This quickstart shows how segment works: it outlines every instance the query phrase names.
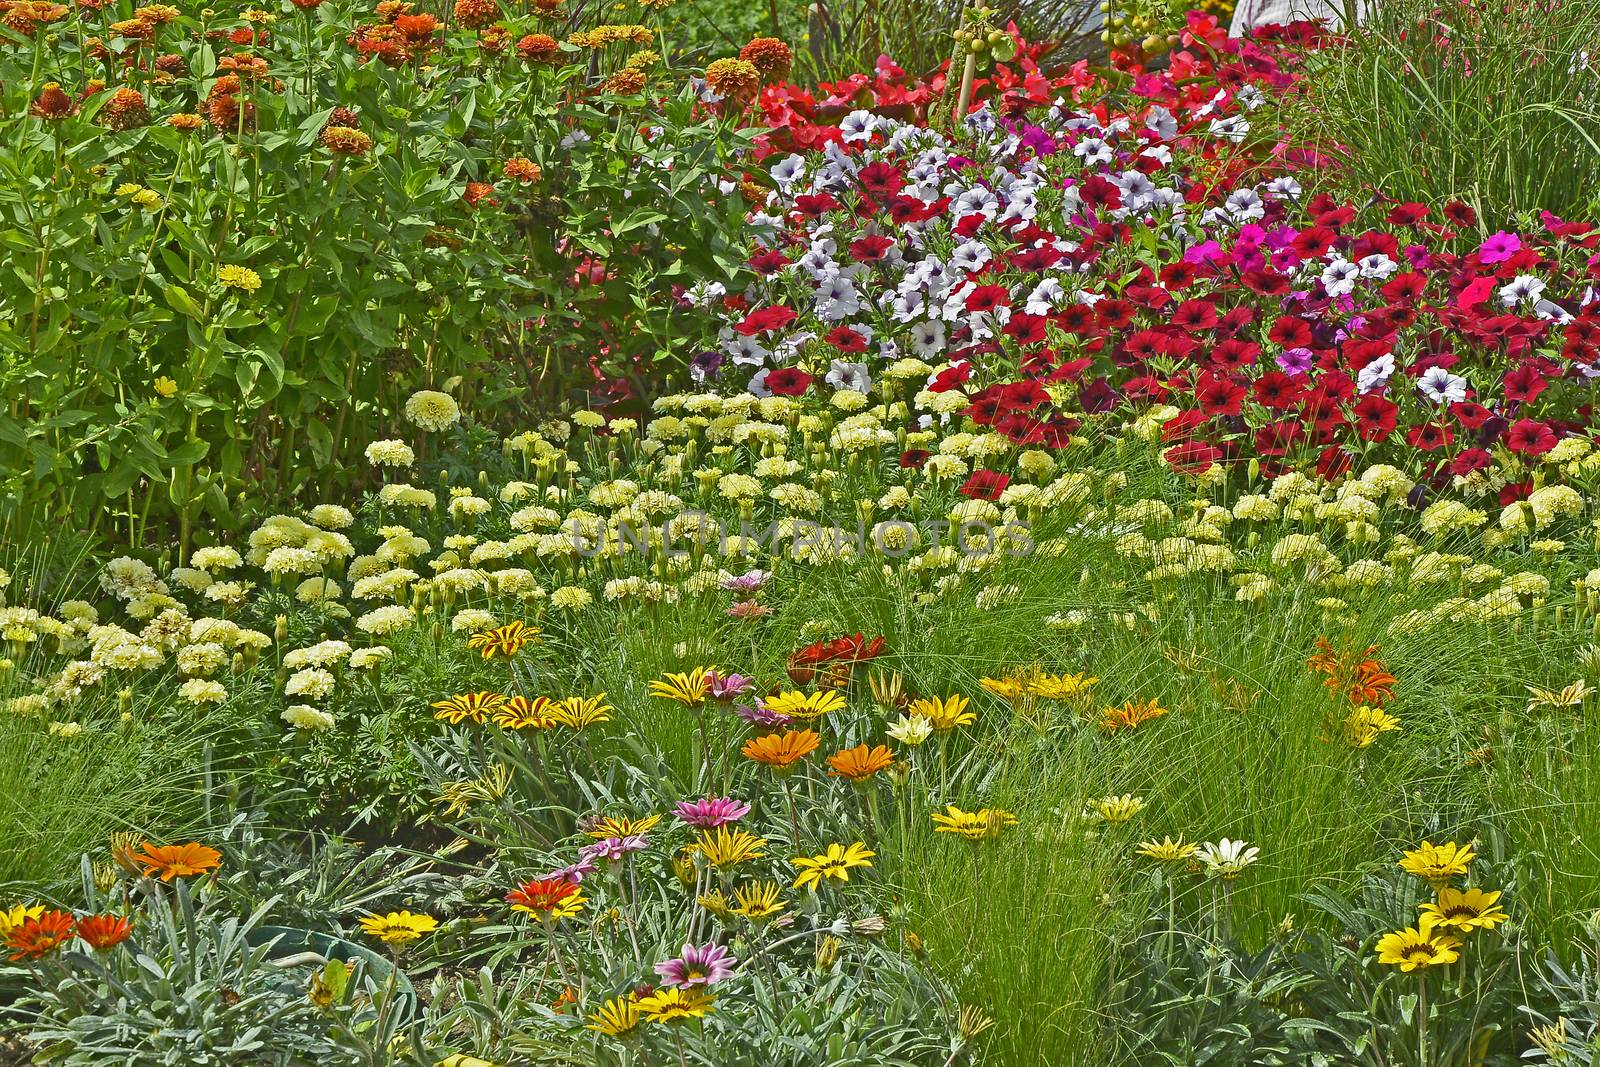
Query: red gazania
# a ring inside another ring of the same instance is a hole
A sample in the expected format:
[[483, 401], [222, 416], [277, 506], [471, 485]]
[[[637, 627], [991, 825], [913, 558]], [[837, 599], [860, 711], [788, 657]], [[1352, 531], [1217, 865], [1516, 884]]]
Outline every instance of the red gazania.
[[49, 954], [74, 936], [75, 920], [70, 913], [58, 910], [49, 910], [12, 928], [5, 937], [5, 946], [11, 950], [10, 961], [37, 960]]
[[508, 893], [505, 899], [517, 910], [544, 917], [562, 907], [568, 900], [579, 892], [579, 886], [563, 878], [547, 878], [527, 881]]
[[86, 916], [78, 919], [76, 925], [77, 936], [98, 950], [107, 950], [121, 943], [129, 937], [131, 932], [131, 923], [128, 918], [112, 914]]
[[886, 644], [884, 636], [876, 636], [869, 640], [859, 633], [816, 642], [797, 651], [790, 656], [786, 667], [789, 677], [798, 685], [809, 685], [821, 673], [836, 673], [840, 667], [847, 673], [858, 663], [870, 661], [882, 653]]

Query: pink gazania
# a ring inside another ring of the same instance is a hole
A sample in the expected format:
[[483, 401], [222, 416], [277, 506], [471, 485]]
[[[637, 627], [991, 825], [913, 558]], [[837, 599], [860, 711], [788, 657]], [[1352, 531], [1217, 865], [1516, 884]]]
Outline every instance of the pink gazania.
[[751, 620], [763, 618], [771, 614], [773, 610], [771, 606], [752, 599], [736, 601], [726, 609], [726, 614], [730, 617], [741, 620]]
[[754, 685], [750, 679], [737, 673], [723, 674], [716, 672], [707, 672], [709, 687], [708, 693], [713, 699], [728, 700], [750, 690]]
[[610, 862], [619, 862], [632, 853], [648, 848], [648, 839], [640, 833], [623, 837], [609, 837], [583, 847], [579, 854], [586, 860], [592, 861], [598, 859]]
[[565, 867], [540, 875], [537, 880], [542, 881], [560, 880], [578, 884], [587, 876], [598, 872], [599, 868], [593, 856], [589, 854], [589, 850], [586, 848], [580, 852], [580, 859], [576, 862]]
[[734, 707], [734, 713], [741, 719], [751, 725], [771, 729], [783, 728], [791, 725], [792, 719], [789, 715], [769, 709], [758, 699], [754, 705], [739, 705]]
[[654, 969], [664, 985], [689, 988], [713, 985], [733, 975], [736, 959], [724, 948], [711, 941], [702, 946], [685, 943], [679, 957], [655, 964]]
[[679, 802], [674, 809], [674, 814], [687, 825], [697, 828], [710, 830], [738, 821], [750, 812], [751, 807], [748, 803], [727, 797], [708, 797], [700, 800]]

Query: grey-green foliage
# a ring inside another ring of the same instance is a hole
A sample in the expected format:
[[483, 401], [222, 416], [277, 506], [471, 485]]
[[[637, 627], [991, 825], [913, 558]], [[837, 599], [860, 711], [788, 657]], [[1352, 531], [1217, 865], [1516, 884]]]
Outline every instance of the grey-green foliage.
[[31, 977], [38, 985], [18, 1004], [39, 1062], [86, 1067], [115, 1063], [130, 1067], [232, 1067], [246, 1063], [270, 1067], [311, 1062], [323, 1065], [379, 1063], [400, 1025], [391, 994], [358, 969], [340, 985], [343, 995], [320, 1007], [307, 995], [316, 960], [297, 967], [278, 962], [277, 944], [256, 934], [275, 902], [270, 899], [244, 918], [198, 900], [187, 882], [159, 888], [144, 884], [151, 895], [133, 936], [120, 946], [99, 954], [72, 949], [45, 959]]

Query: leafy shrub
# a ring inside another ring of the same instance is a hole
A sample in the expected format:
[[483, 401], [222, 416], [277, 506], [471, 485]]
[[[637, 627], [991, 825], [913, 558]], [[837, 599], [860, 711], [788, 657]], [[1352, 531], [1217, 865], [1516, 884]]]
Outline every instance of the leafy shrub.
[[[638, 390], [702, 343], [695, 313], [672, 300], [673, 288], [739, 269], [729, 250], [746, 204], [717, 186], [746, 137], [731, 130], [738, 109], [707, 109], [684, 83], [655, 73], [654, 30], [611, 26], [556, 42], [564, 26], [539, 13], [507, 21], [493, 2], [466, 21], [370, 13], [343, 2], [304, 5], [285, 18], [268, 12], [182, 14], [157, 4], [106, 33], [97, 19], [40, 4], [4, 33], [21, 39], [0, 51], [0, 163], [11, 191], [0, 227], [11, 269], [0, 280], [0, 477], [14, 522], [64, 519], [140, 543], [149, 523], [175, 515], [186, 528], [203, 510], [226, 527], [242, 488], [258, 501], [345, 479], [363, 444], [398, 418], [416, 389], [472, 392], [488, 411], [513, 396], [531, 409], [590, 396], [602, 404]], [[114, 59], [160, 55], [154, 78]]]

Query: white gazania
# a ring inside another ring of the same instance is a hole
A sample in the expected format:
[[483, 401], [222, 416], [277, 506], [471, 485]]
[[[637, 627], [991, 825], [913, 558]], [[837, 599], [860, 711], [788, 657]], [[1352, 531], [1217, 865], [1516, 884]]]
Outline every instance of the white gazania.
[[920, 745], [930, 737], [933, 731], [933, 726], [930, 719], [922, 715], [906, 715], [902, 714], [895, 725], [888, 728], [886, 732], [892, 739], [913, 747]]
[[1258, 860], [1260, 849], [1241, 840], [1237, 841], [1224, 838], [1217, 842], [1205, 842], [1196, 854], [1196, 859], [1203, 864], [1209, 873], [1228, 880], [1235, 879], [1245, 868]]

